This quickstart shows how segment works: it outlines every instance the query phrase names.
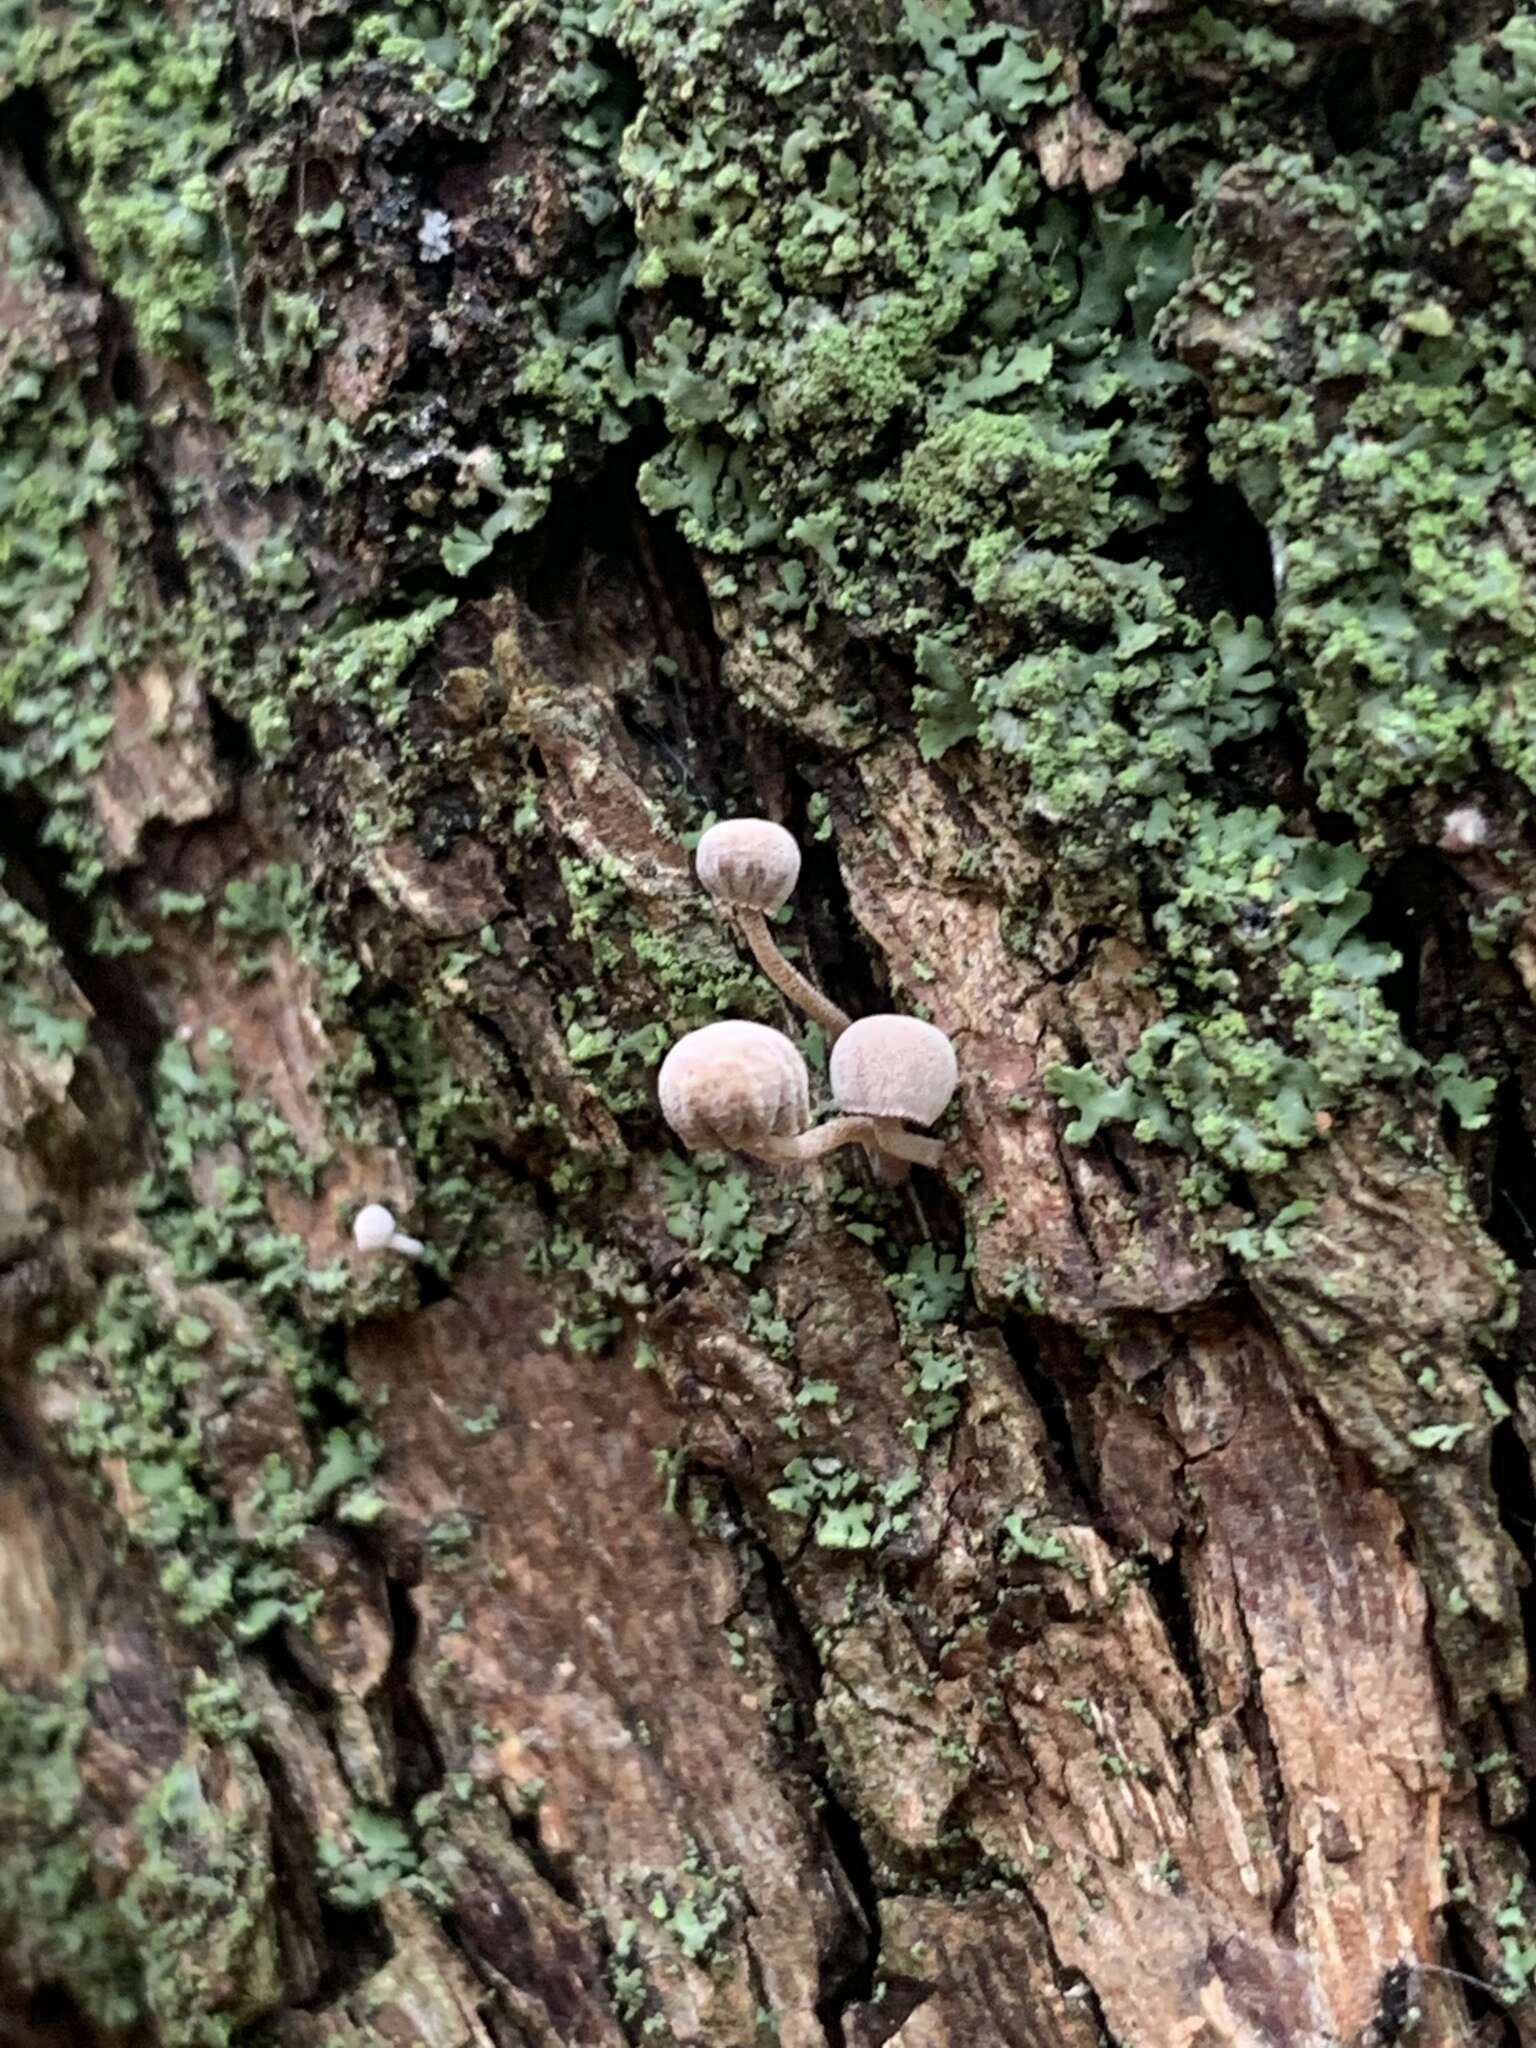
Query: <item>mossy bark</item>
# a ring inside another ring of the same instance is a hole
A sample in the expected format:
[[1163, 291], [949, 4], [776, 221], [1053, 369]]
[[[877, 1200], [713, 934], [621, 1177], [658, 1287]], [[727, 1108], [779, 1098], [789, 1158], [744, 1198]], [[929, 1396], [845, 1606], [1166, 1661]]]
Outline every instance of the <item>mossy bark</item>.
[[[1536, 32], [1518, 12], [1328, 0], [1294, 8], [659, 0], [459, 0], [378, 12], [348, 0], [13, 0], [0, 28], [0, 2036], [25, 2048], [641, 2048], [1372, 2048], [1536, 2043], [1528, 1681], [1536, 1091]], [[691, 877], [693, 836], [732, 812], [783, 818], [806, 852], [781, 944], [850, 1014], [921, 1009], [954, 1038], [962, 1079], [941, 1168], [890, 1186], [855, 1152], [793, 1174], [670, 1148], [652, 1083], [676, 1035], [725, 1014], [778, 1023], [825, 1061]], [[376, 1201], [427, 1246], [420, 1262], [355, 1251], [350, 1219]]]

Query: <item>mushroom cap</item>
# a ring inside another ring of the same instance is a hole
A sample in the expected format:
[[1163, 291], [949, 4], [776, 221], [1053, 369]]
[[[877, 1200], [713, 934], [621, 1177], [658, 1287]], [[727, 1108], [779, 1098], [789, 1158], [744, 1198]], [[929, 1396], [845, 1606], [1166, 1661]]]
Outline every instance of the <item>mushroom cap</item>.
[[766, 1138], [797, 1135], [809, 1122], [809, 1077], [804, 1059], [788, 1038], [774, 1029], [742, 1019], [714, 1023], [685, 1035], [668, 1053], [658, 1076], [658, 1098], [667, 1123], [690, 1149], [730, 1148], [753, 1145]]
[[829, 1075], [832, 1092], [839, 1107], [850, 1114], [906, 1119], [927, 1126], [936, 1121], [951, 1101], [959, 1080], [956, 1056], [950, 1039], [933, 1025], [913, 1017], [891, 1014], [866, 1017], [851, 1024], [837, 1039], [830, 1054]]
[[1492, 829], [1488, 817], [1475, 802], [1466, 802], [1455, 807], [1444, 816], [1438, 845], [1442, 851], [1459, 855], [1474, 852], [1487, 845], [1492, 836]]
[[718, 822], [703, 834], [696, 849], [696, 868], [702, 884], [717, 900], [730, 906], [755, 909], [771, 915], [782, 907], [795, 888], [801, 865], [800, 850], [793, 836], [781, 825], [755, 817]]
[[370, 1203], [358, 1211], [353, 1224], [354, 1242], [360, 1251], [369, 1252], [387, 1248], [396, 1232], [396, 1221], [391, 1211], [382, 1204]]

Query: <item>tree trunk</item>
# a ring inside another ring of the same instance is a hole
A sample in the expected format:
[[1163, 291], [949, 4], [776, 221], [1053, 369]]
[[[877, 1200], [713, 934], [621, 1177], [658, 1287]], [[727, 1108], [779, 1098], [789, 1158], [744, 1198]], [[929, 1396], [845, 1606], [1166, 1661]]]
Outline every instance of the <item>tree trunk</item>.
[[[1480, 0], [1186, 10], [1133, 0], [453, 0], [372, 11], [356, 0], [14, 0], [0, 8], [0, 856], [0, 2043], [422, 2048], [1371, 2048], [1536, 2043], [1526, 1642], [1536, 1097], [1536, 31]], [[825, 1037], [789, 1012], [691, 873], [697, 833], [729, 814], [782, 819], [805, 855], [780, 942], [847, 1012], [918, 1011], [952, 1036], [962, 1079], [940, 1166], [891, 1185], [856, 1148], [789, 1172], [674, 1145], [655, 1108], [655, 1070], [678, 1035], [726, 1015], [794, 1032], [826, 1114]], [[352, 1219], [381, 1202], [424, 1255], [356, 1249]]]

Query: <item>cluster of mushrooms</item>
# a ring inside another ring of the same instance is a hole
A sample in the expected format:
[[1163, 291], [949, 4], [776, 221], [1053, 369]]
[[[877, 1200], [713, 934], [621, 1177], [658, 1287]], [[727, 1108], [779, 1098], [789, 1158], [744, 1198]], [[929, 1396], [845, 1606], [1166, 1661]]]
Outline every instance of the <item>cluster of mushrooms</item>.
[[[703, 833], [696, 852], [697, 871], [704, 887], [741, 930], [762, 970], [789, 1000], [823, 1027], [831, 1043], [828, 1081], [840, 1114], [812, 1127], [809, 1072], [801, 1053], [784, 1033], [749, 1020], [724, 1020], [693, 1031], [671, 1048], [659, 1071], [658, 1094], [665, 1121], [689, 1149], [738, 1151], [783, 1169], [813, 1160], [847, 1144], [863, 1145], [883, 1180], [898, 1183], [914, 1163], [935, 1167], [943, 1156], [943, 1145], [906, 1127], [933, 1125], [949, 1105], [959, 1081], [955, 1054], [948, 1036], [921, 1019], [886, 1013], [853, 1021], [783, 958], [766, 922], [787, 902], [798, 880], [802, 858], [794, 836], [776, 823], [752, 818], [721, 822]], [[420, 1258], [427, 1249], [420, 1240], [401, 1231], [387, 1206], [371, 1201], [353, 1219], [353, 1238], [359, 1252]]]
[[814, 1160], [845, 1144], [863, 1145], [884, 1180], [901, 1180], [911, 1164], [937, 1165], [943, 1145], [906, 1127], [933, 1125], [951, 1101], [959, 1078], [954, 1050], [947, 1035], [921, 1019], [891, 1014], [852, 1020], [782, 957], [766, 921], [787, 902], [798, 880], [802, 856], [793, 835], [775, 823], [751, 817], [718, 823], [701, 836], [695, 857], [702, 885], [739, 927], [760, 967], [788, 999], [823, 1027], [831, 1043], [828, 1078], [839, 1115], [812, 1127], [809, 1072], [801, 1053], [784, 1033], [751, 1021], [726, 1019], [686, 1034], [669, 1052], [657, 1077], [660, 1106], [669, 1126], [690, 1150], [731, 1149], [782, 1168]]

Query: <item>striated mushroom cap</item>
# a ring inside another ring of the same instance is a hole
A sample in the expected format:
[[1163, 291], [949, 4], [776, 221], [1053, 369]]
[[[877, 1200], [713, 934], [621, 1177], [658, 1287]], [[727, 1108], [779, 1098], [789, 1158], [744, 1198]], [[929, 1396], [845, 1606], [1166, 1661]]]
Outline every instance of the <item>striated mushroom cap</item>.
[[784, 827], [763, 819], [747, 818], [720, 822], [702, 834], [695, 853], [698, 876], [708, 892], [723, 904], [773, 914], [783, 906], [795, 888], [801, 865], [801, 854], [793, 836]]
[[950, 1039], [936, 1027], [916, 1018], [892, 1014], [866, 1017], [850, 1025], [833, 1046], [829, 1066], [830, 1085], [837, 1104], [845, 1113], [907, 1120], [926, 1126], [934, 1123], [950, 1103], [958, 1083], [957, 1061]]
[[769, 1027], [742, 1019], [714, 1023], [685, 1035], [668, 1053], [658, 1075], [658, 1094], [664, 1119], [689, 1149], [748, 1148], [768, 1138], [793, 1136], [805, 1130], [809, 1120], [809, 1077], [804, 1059], [788, 1038]]

